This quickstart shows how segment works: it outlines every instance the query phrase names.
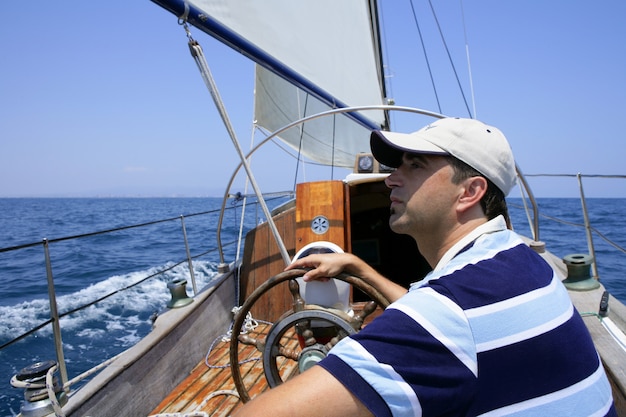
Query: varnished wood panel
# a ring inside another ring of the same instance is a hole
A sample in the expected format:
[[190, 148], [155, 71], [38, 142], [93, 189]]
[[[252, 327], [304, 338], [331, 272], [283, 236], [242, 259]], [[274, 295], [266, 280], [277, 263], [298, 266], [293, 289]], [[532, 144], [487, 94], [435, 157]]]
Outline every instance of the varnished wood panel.
[[[258, 226], [247, 234], [245, 241], [243, 264], [241, 275], [240, 305], [259, 286], [273, 276], [283, 271], [286, 266], [267, 222]], [[292, 305], [292, 298], [286, 285], [282, 285], [257, 301], [252, 311], [254, 317], [261, 320], [274, 321], [284, 312], [290, 310]], [[282, 237], [287, 250], [291, 258], [295, 253], [294, 244], [295, 208], [290, 209], [277, 215], [274, 219], [277, 229]]]
[[[297, 251], [309, 243], [317, 241], [328, 241], [336, 244], [345, 250], [349, 250], [347, 244], [348, 240], [346, 234], [349, 229], [349, 221], [346, 212], [346, 187], [343, 181], [321, 181], [298, 184], [296, 194], [296, 227], [295, 246]], [[324, 216], [328, 221], [330, 227], [326, 233], [318, 234], [313, 231], [311, 226], [313, 221], [318, 216]]]
[[[311, 183], [299, 184], [296, 191], [296, 206], [274, 217], [275, 224], [291, 257], [302, 247], [311, 242], [323, 240], [333, 242], [345, 250], [350, 250], [346, 234], [349, 229], [349, 216], [346, 216], [346, 205], [345, 198], [347, 194], [346, 185], [341, 181], [323, 181]], [[241, 273], [241, 303], [260, 285], [273, 276], [283, 271], [285, 267], [285, 263], [281, 256], [268, 224], [262, 224], [247, 234], [245, 242], [243, 265]], [[252, 313], [255, 319], [274, 321], [281, 315], [292, 308], [293, 299], [286, 284], [273, 289], [255, 303]], [[317, 235], [311, 229], [311, 220], [320, 215], [326, 217], [331, 225], [327, 233]]]

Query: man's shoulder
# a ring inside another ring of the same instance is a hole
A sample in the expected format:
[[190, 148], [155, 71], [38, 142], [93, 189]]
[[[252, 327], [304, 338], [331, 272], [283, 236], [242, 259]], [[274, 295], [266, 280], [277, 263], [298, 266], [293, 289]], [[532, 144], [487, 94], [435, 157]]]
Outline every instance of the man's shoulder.
[[451, 299], [465, 309], [496, 303], [547, 287], [553, 283], [555, 273], [545, 261], [531, 249], [514, 232], [504, 231], [488, 235], [476, 240], [472, 245], [460, 253], [441, 269], [433, 272], [421, 286], [428, 286]]

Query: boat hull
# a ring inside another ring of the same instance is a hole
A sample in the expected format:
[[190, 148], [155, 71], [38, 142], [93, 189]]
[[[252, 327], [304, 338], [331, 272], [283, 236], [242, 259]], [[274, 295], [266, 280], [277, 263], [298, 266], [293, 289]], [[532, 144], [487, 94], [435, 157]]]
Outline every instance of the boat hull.
[[231, 271], [218, 277], [215, 284], [199, 293], [188, 306], [164, 312], [155, 322], [153, 331], [136, 345], [124, 353], [83, 387], [71, 396], [64, 410], [67, 416], [96, 415], [102, 417], [128, 415], [148, 415], [171, 390], [183, 380], [194, 366], [203, 359], [212, 341], [227, 331], [232, 320], [232, 309], [235, 303], [236, 274]]

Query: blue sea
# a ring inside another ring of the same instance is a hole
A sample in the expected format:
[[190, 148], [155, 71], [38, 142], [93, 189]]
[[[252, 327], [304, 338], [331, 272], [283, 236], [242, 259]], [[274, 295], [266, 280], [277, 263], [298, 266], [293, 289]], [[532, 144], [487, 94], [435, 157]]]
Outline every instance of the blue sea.
[[[5, 344], [49, 319], [49, 311], [46, 266], [42, 241], [47, 238], [59, 313], [67, 312], [111, 294], [98, 303], [61, 318], [62, 335], [69, 377], [73, 378], [108, 358], [132, 346], [150, 331], [152, 314], [165, 310], [170, 297], [166, 282], [181, 278], [188, 280], [188, 294], [192, 293], [183, 225], [187, 236], [197, 289], [210, 285], [220, 259], [217, 253], [215, 227], [218, 221], [221, 198], [103, 198], [57, 199], [57, 198], [0, 199], [0, 248], [24, 246], [21, 250], [0, 252], [0, 346]], [[600, 279], [614, 296], [626, 303], [626, 255], [619, 248], [626, 248], [626, 230], [622, 223], [626, 199], [588, 199], [587, 203], [593, 234]], [[580, 199], [538, 199], [540, 211], [540, 240], [546, 242], [547, 248], [560, 257], [573, 253], [588, 253]], [[0, 417], [18, 415], [23, 394], [21, 390], [11, 387], [8, 380], [28, 364], [55, 358], [51, 327], [49, 325], [0, 351]], [[229, 226], [223, 230], [221, 239], [225, 244], [225, 259], [230, 262], [236, 258], [239, 220], [243, 213], [241, 207], [229, 207], [225, 220]], [[515, 230], [529, 236], [528, 222], [521, 199], [510, 199], [510, 210]], [[245, 211], [244, 231], [252, 228], [261, 218], [256, 208]], [[120, 229], [102, 234], [91, 233], [141, 224], [145, 226]], [[76, 239], [63, 239], [71, 236], [82, 236]], [[274, 206], [285, 200], [273, 201]], [[208, 349], [212, 341], [206, 341]]]

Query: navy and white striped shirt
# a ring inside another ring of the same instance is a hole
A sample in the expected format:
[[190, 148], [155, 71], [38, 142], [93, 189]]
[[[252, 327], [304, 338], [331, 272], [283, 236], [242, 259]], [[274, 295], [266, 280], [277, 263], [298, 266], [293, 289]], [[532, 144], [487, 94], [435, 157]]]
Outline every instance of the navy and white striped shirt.
[[342, 340], [320, 364], [337, 378], [377, 416], [496, 416], [507, 415], [530, 416], [596, 416], [615, 415], [610, 386], [588, 332], [558, 277], [544, 260], [530, 249], [514, 232], [507, 230], [503, 218], [499, 217], [478, 228], [448, 251], [432, 272], [423, 280], [412, 285], [408, 293], [388, 307], [383, 314], [354, 336]]

